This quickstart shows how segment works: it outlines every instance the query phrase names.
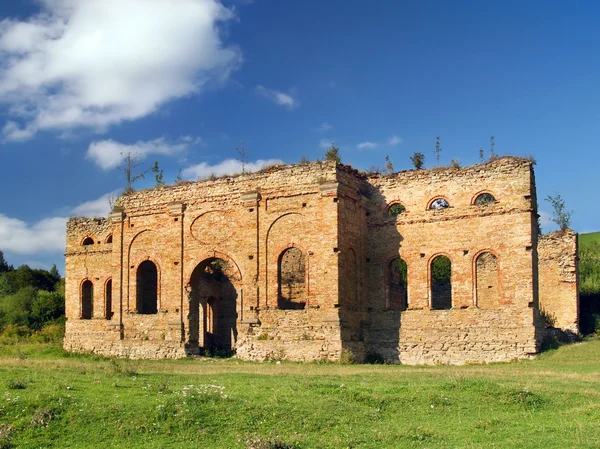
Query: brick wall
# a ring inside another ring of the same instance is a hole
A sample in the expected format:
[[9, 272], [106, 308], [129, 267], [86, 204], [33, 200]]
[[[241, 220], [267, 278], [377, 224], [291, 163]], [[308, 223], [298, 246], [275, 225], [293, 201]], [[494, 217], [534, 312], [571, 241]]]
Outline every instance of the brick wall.
[[[451, 363], [509, 360], [536, 353], [541, 325], [536, 316], [538, 284], [535, 186], [531, 162], [518, 158], [503, 158], [489, 163], [461, 169], [412, 170], [387, 176], [367, 176], [347, 166], [323, 163], [278, 167], [259, 173], [152, 189], [119, 198], [116, 211], [106, 219], [70, 219], [67, 229], [67, 324], [65, 349], [133, 357], [179, 357], [226, 345], [244, 359], [336, 360], [345, 349], [361, 360], [368, 351], [376, 351], [390, 361], [405, 363]], [[450, 258], [452, 307], [448, 310], [431, 310], [431, 261], [440, 254]], [[139, 265], [155, 264], [157, 274], [156, 313], [141, 314], [136, 302], [148, 290], [137, 288]], [[400, 256], [407, 264], [407, 311], [390, 303], [390, 262]], [[291, 264], [305, 267], [295, 271], [292, 289], [293, 303], [304, 306], [285, 311], [280, 302], [280, 263], [283, 259], [284, 278]], [[81, 319], [81, 285], [86, 279], [94, 282], [94, 311], [92, 319]], [[112, 315], [104, 310], [106, 281], [112, 280]], [[491, 193], [497, 201], [482, 206], [473, 204], [480, 193]], [[443, 197], [451, 206], [443, 210], [428, 210], [434, 199]], [[405, 212], [391, 217], [387, 207], [401, 202]], [[565, 290], [563, 307], [555, 308], [561, 317], [573, 295]], [[547, 286], [554, 275], [540, 270], [540, 277]], [[209, 276], [216, 265], [224, 267], [222, 276]], [[83, 240], [90, 235], [97, 244], [82, 246]]]

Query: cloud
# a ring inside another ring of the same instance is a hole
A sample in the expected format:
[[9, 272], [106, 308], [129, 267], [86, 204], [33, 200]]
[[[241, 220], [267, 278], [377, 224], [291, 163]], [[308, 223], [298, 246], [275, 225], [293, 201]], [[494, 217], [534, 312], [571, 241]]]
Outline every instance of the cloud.
[[267, 88], [261, 85], [256, 87], [256, 92], [273, 102], [279, 105], [292, 109], [300, 105], [297, 99], [295, 99], [292, 93], [286, 93], [279, 91]]
[[[201, 163], [187, 168], [181, 173], [185, 178], [190, 179], [206, 178], [212, 175], [218, 176], [227, 175], [231, 175], [241, 173], [242, 169], [241, 164], [238, 160], [232, 159], [227, 159], [215, 165], [210, 165], [207, 163]], [[244, 166], [245, 172], [254, 172], [272, 165], [277, 165], [284, 164], [283, 160], [275, 159], [271, 159], [267, 160], [258, 160], [254, 162], [247, 162]]]
[[403, 141], [403, 139], [395, 135], [389, 138], [388, 139], [388, 144], [391, 146], [395, 146], [401, 144]]
[[41, 12], [24, 20], [6, 19], [0, 22], [0, 102], [6, 103], [9, 120], [3, 125], [4, 138], [11, 140], [26, 140], [41, 130], [87, 127], [99, 130], [120, 122], [134, 120], [147, 116], [169, 101], [202, 92], [210, 84], [224, 82], [243, 60], [239, 48], [223, 45], [217, 25], [235, 18], [233, 9], [227, 9], [217, 0], [178, 0], [175, 8], [171, 0], [43, 0]]
[[[29, 224], [19, 219], [13, 218], [0, 214], [0, 250], [20, 254], [36, 254], [48, 252], [64, 252], [66, 245], [66, 223], [69, 217], [61, 216], [45, 218], [33, 224]], [[109, 192], [96, 199], [81, 204], [69, 210], [69, 216], [106, 217], [110, 210], [109, 198], [117, 192]]]
[[329, 131], [333, 129], [333, 126], [327, 122], [323, 122], [315, 128], [313, 130], [319, 133], [324, 133]]
[[21, 254], [33, 254], [42, 252], [65, 251], [66, 242], [65, 235], [67, 217], [58, 217], [46, 218], [32, 225], [29, 225], [23, 221], [0, 214], [0, 250]]
[[540, 216], [540, 224], [544, 232], [549, 232], [549, 230], [553, 230], [558, 229], [558, 226], [554, 223], [552, 219], [553, 217], [551, 213], [541, 210], [538, 211], [538, 212]]
[[117, 189], [116, 191], [110, 192], [103, 195], [97, 199], [82, 203], [73, 209], [72, 211], [76, 216], [93, 217], [106, 217], [109, 213], [111, 208], [110, 204], [111, 200], [117, 197], [119, 192]]
[[91, 143], [88, 148], [86, 155], [87, 158], [92, 160], [101, 168], [105, 170], [111, 169], [117, 167], [123, 159], [123, 155], [129, 153], [136, 156], [140, 159], [144, 159], [150, 154], [172, 155], [180, 153], [186, 150], [192, 145], [202, 143], [201, 138], [193, 138], [189, 136], [185, 136], [174, 142], [169, 142], [163, 137], [148, 141], [139, 141], [133, 144], [125, 144], [109, 139]]
[[329, 148], [334, 144], [334, 139], [324, 138], [319, 141], [319, 147], [324, 149]]
[[378, 144], [374, 142], [366, 141], [358, 144], [357, 147], [359, 150], [366, 149], [374, 149], [378, 147]]

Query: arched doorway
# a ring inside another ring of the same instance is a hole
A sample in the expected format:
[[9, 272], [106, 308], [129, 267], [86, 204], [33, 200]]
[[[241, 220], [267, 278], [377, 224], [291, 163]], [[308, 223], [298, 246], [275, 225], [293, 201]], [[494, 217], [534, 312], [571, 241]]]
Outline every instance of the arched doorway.
[[191, 276], [190, 285], [188, 323], [189, 329], [188, 340], [189, 348], [193, 353], [196, 348], [209, 354], [232, 355], [234, 351], [237, 338], [237, 302], [239, 282], [239, 275], [236, 268], [221, 258], [208, 258], [197, 265]]

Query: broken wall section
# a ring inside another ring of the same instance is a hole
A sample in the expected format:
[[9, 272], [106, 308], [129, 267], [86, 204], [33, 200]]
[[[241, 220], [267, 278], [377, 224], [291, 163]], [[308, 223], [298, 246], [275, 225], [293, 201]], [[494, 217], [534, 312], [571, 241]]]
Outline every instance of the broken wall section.
[[578, 251], [578, 234], [570, 229], [565, 231], [558, 231], [545, 235], [539, 236], [538, 244], [539, 274], [540, 309], [546, 318], [546, 325], [575, 333], [579, 332], [579, 304]]

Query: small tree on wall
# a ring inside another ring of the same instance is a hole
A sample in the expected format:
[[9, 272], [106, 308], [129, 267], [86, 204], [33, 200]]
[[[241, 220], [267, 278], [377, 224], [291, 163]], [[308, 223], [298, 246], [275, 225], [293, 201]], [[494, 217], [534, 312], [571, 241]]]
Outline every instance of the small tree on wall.
[[325, 155], [325, 159], [328, 161], [336, 161], [334, 162], [339, 163], [341, 162], [341, 158], [339, 154], [339, 148], [334, 145], [336, 144], [332, 143], [330, 148], [326, 151]]
[[565, 201], [561, 197], [558, 193], [553, 196], [547, 196], [544, 200], [550, 202], [553, 208], [553, 216], [551, 220], [558, 225], [560, 230], [564, 231], [570, 228], [571, 216], [573, 212], [566, 209]]
[[122, 164], [117, 168], [124, 173], [126, 182], [126, 187], [123, 194], [129, 194], [134, 192], [133, 185], [136, 182], [145, 178], [146, 171], [136, 174], [134, 172], [136, 168], [143, 164], [139, 161], [139, 154], [131, 154], [131, 151], [126, 153], [121, 153], [122, 159]]
[[424, 154], [419, 152], [415, 152], [410, 158], [410, 159], [414, 166], [417, 170], [422, 169], [424, 162], [425, 158]]

